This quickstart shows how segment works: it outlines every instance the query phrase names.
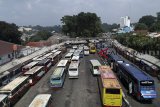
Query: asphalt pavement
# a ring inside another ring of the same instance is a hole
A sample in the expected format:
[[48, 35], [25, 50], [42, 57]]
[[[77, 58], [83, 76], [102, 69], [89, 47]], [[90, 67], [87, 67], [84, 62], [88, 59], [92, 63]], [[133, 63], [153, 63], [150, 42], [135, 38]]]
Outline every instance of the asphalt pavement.
[[28, 107], [28, 106], [37, 94], [43, 93], [47, 93], [52, 94], [52, 107], [101, 107], [101, 102], [99, 94], [98, 84], [97, 82], [97, 78], [92, 75], [90, 70], [89, 61], [91, 59], [98, 59], [98, 56], [93, 54], [89, 56], [86, 56], [80, 60], [79, 74], [79, 78], [77, 79], [69, 79], [67, 74], [63, 88], [56, 90], [50, 88], [49, 85], [49, 80], [50, 76], [55, 68], [56, 67], [52, 67], [50, 71], [36, 84], [30, 88], [28, 92], [19, 100], [14, 107]]

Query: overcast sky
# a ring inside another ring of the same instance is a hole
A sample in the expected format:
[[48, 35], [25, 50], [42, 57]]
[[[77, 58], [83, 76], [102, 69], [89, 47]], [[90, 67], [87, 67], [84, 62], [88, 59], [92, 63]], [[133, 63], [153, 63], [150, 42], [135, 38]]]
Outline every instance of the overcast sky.
[[76, 14], [82, 11], [85, 12], [93, 12], [97, 14], [101, 19], [103, 23], [111, 23], [109, 24], [115, 23], [119, 23], [121, 17], [126, 15], [131, 17], [131, 22], [137, 22], [140, 17], [144, 15], [152, 15], [156, 16], [156, 13], [160, 11], [160, 0], [0, 0], [0, 21], [5, 21], [10, 23], [14, 23], [18, 25], [35, 25], [52, 26], [57, 24], [61, 24], [60, 19], [65, 15], [71, 15]]

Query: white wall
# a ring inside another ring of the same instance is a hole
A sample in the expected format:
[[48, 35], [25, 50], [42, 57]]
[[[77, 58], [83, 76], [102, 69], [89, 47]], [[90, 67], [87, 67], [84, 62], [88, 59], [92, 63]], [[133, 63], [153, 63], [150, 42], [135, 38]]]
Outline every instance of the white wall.
[[4, 63], [8, 62], [12, 59], [13, 59], [12, 53], [10, 53], [10, 57], [9, 59], [8, 56], [9, 54], [8, 54], [1, 56], [0, 57], [1, 58], [0, 61], [0, 65], [4, 64]]

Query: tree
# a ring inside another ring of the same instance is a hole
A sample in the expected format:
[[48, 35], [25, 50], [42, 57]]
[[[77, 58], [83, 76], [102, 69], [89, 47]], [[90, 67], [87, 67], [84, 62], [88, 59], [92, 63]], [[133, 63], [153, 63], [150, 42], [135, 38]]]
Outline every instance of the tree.
[[119, 27], [119, 25], [114, 23], [114, 24], [111, 25], [106, 23], [104, 23], [101, 25], [104, 32], [110, 32], [114, 29], [118, 29]]
[[135, 30], [147, 30], [149, 28], [143, 23], [138, 23], [137, 25], [136, 23]]
[[160, 12], [157, 12], [157, 21], [160, 21]]
[[102, 32], [101, 23], [101, 21], [99, 17], [94, 13], [88, 13], [90, 12], [86, 13], [82, 12], [77, 15], [69, 16], [68, 15], [63, 17], [62, 17], [61, 21], [63, 25], [62, 26], [62, 30], [65, 34], [70, 36], [73, 37], [79, 36], [80, 37], [89, 37], [93, 36], [91, 37], [97, 36], [98, 33]]
[[52, 36], [51, 32], [49, 32], [44, 30], [42, 31], [38, 31], [35, 35], [31, 37], [29, 41], [32, 41], [37, 42], [41, 40], [46, 40], [50, 37]]
[[11, 24], [7, 23], [3, 21], [0, 21], [0, 40], [4, 40], [5, 41], [14, 43], [19, 44], [21, 44], [21, 36], [22, 36], [21, 32], [18, 31], [18, 26], [15, 26], [17, 25], [13, 23]]
[[151, 25], [152, 27], [152, 24], [154, 24], [156, 20], [156, 17], [155, 17], [151, 15], [146, 15], [148, 16], [143, 16], [143, 17], [139, 19], [139, 23], [144, 23], [149, 29]]

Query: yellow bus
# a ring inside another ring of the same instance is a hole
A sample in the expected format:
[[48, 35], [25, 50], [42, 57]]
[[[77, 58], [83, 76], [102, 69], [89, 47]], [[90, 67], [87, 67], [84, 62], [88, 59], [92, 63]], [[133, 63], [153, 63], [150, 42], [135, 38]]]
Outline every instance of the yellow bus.
[[113, 72], [109, 66], [101, 66], [99, 67], [100, 75], [98, 79], [99, 86], [101, 98], [102, 103], [104, 107], [121, 107], [122, 105], [122, 89], [116, 77]]
[[96, 53], [96, 46], [93, 44], [89, 44], [89, 51], [91, 54], [94, 53], [92, 54]]

